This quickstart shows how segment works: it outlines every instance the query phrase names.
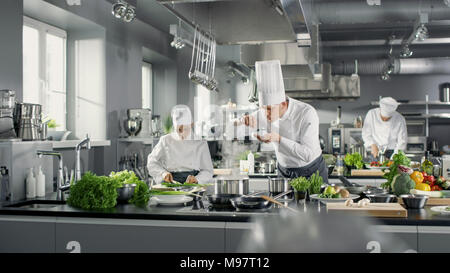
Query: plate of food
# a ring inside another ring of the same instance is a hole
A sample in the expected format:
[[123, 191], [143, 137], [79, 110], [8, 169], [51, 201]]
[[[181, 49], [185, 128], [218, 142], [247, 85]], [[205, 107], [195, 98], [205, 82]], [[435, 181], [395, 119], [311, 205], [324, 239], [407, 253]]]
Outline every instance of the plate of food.
[[365, 164], [365, 167], [368, 169], [384, 169], [389, 168], [388, 163], [387, 164], [383, 164], [378, 161], [373, 161], [370, 163]]
[[325, 203], [330, 202], [344, 202], [349, 199], [356, 199], [360, 197], [360, 196], [355, 194], [351, 194], [345, 189], [341, 188], [337, 186], [327, 186], [321, 194], [316, 194], [310, 195], [311, 200], [316, 200], [321, 201]]
[[152, 198], [157, 202], [158, 205], [163, 205], [176, 206], [183, 205], [192, 201], [193, 199], [194, 198], [189, 196], [183, 195], [157, 195]]
[[446, 215], [450, 215], [450, 206], [433, 206], [435, 207], [430, 207], [431, 211]]

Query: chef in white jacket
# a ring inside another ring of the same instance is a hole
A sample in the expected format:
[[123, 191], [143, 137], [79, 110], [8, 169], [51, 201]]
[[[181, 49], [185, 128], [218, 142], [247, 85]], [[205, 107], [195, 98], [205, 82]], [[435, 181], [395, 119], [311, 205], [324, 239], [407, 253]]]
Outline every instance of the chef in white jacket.
[[398, 150], [405, 151], [407, 143], [407, 131], [405, 118], [399, 113], [396, 110], [399, 104], [396, 100], [391, 97], [385, 97], [380, 100], [380, 107], [370, 110], [367, 114], [363, 126], [362, 135], [365, 148], [371, 151], [372, 156], [376, 158], [381, 151], [386, 151], [386, 157], [390, 158], [393, 153], [397, 153]]
[[196, 138], [192, 130], [193, 126], [191, 111], [187, 105], [177, 105], [172, 110], [172, 114], [174, 132], [170, 134], [162, 136], [157, 144], [149, 156], [147, 166], [149, 173], [154, 179], [156, 183], [177, 181], [183, 183], [198, 183], [203, 184], [211, 182], [213, 175], [213, 167], [209, 149], [207, 142]]
[[236, 125], [244, 124], [252, 128], [257, 131], [256, 135], [257, 139], [265, 143], [272, 143], [276, 154], [278, 171], [281, 176], [289, 178], [296, 178], [301, 176], [308, 177], [318, 171], [323, 178], [325, 183], [328, 183], [328, 172], [322, 154], [319, 138], [319, 118], [315, 109], [309, 104], [290, 98], [285, 95], [284, 85], [280, 62], [279, 60], [271, 61], [255, 62], [256, 75], [260, 109], [251, 115], [244, 116]]

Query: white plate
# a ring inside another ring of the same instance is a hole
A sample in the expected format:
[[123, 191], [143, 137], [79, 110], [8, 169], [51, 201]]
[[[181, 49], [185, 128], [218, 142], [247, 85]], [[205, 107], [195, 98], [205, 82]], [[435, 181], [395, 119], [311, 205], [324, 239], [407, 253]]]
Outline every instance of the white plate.
[[381, 166], [380, 167], [374, 166], [370, 166], [370, 164], [366, 164], [365, 167], [368, 169], [386, 169], [389, 167], [383, 166], [385, 167]]
[[445, 210], [445, 208], [450, 207], [448, 206], [436, 206], [429, 208], [434, 212], [436, 212], [447, 215], [450, 215], [450, 211]]
[[351, 194], [350, 194], [348, 198], [323, 198], [317, 197], [320, 195], [318, 194], [314, 194], [310, 196], [311, 199], [318, 200], [326, 203], [328, 202], [332, 203], [331, 202], [335, 203], [336, 202], [344, 202], [348, 199], [356, 199], [360, 197], [359, 195]]
[[160, 205], [182, 205], [186, 203], [191, 202], [193, 199], [194, 198], [189, 196], [183, 195], [158, 195], [153, 197], [156, 202]]

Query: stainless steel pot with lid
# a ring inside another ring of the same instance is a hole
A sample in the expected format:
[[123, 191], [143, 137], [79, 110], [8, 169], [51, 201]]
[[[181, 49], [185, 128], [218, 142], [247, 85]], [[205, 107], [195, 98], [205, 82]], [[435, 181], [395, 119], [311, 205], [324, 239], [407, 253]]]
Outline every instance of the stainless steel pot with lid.
[[248, 176], [238, 175], [233, 175], [229, 176], [221, 176], [216, 178], [215, 181], [215, 187], [214, 191], [216, 195], [219, 194], [236, 194], [245, 195], [249, 193], [249, 178]]
[[292, 187], [289, 183], [289, 179], [282, 177], [277, 177], [273, 178], [269, 176], [268, 175], [269, 192], [272, 193], [277, 193], [286, 192], [292, 189]]

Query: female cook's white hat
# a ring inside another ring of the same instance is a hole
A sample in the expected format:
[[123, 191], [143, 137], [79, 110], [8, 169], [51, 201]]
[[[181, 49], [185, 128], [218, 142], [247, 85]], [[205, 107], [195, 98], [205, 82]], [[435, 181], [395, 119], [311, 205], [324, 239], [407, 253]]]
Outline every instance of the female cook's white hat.
[[270, 61], [261, 61], [255, 63], [256, 72], [256, 76], [257, 86], [259, 94], [259, 102], [260, 106], [274, 105], [282, 103], [286, 100], [285, 91], [282, 73], [280, 61], [278, 60], [274, 60]]
[[380, 111], [382, 116], [387, 117], [391, 117], [392, 115], [396, 110], [399, 104], [396, 100], [391, 97], [385, 97], [381, 99], [380, 100]]
[[178, 126], [179, 125], [191, 125], [192, 123], [192, 117], [191, 112], [188, 106], [186, 105], [177, 105], [173, 107], [171, 114], [174, 127]]

